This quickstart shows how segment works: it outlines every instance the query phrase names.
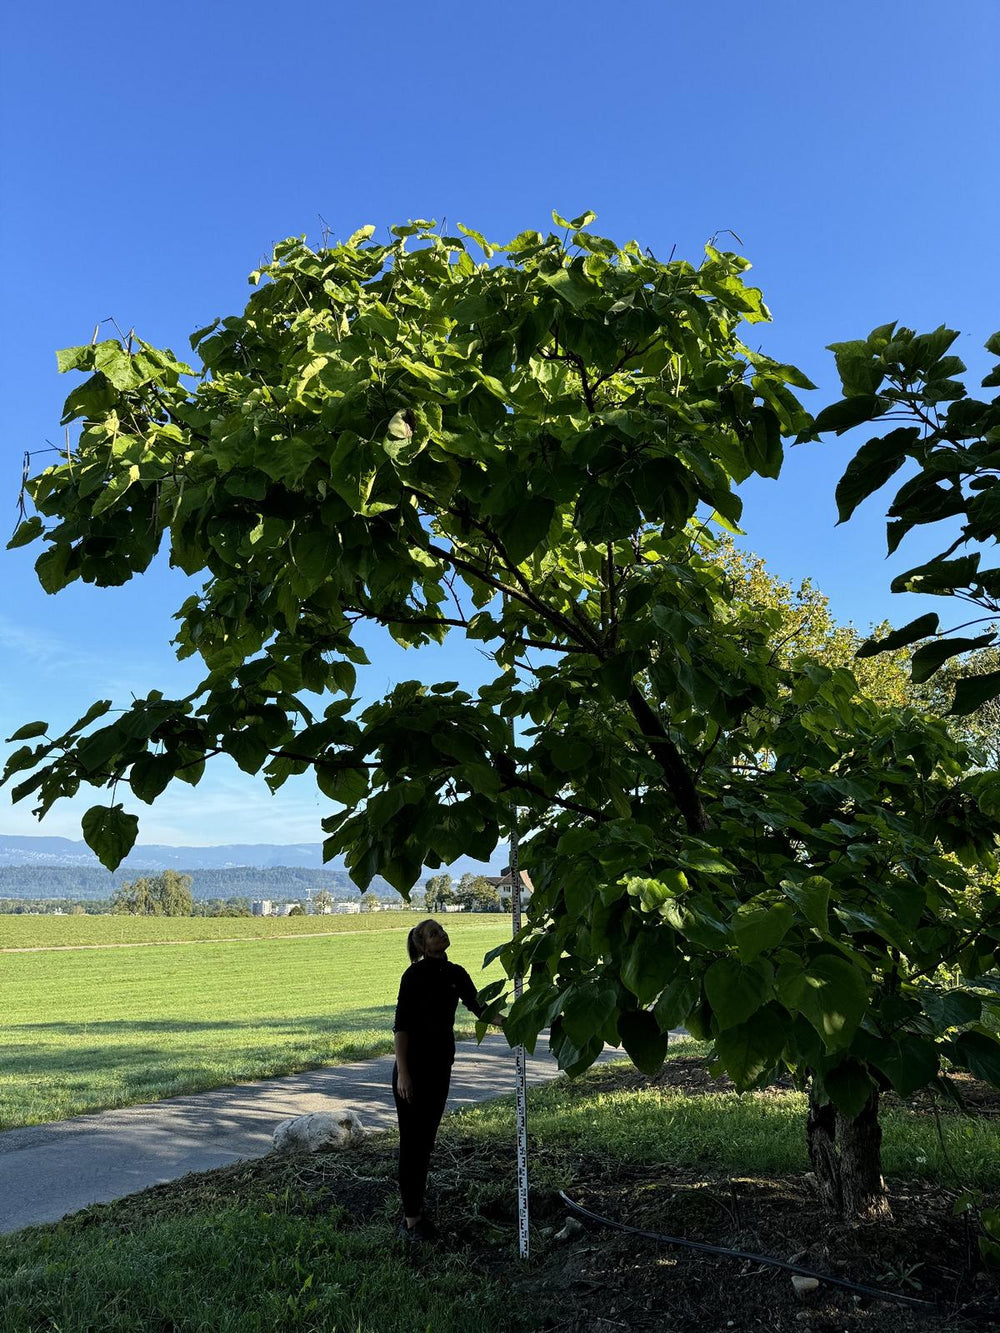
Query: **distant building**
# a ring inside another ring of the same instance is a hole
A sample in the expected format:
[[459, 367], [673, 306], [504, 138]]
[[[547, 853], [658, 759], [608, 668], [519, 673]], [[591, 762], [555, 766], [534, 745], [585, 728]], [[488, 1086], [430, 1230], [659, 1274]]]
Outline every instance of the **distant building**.
[[274, 915], [273, 901], [269, 900], [255, 900], [251, 902], [251, 915], [256, 917]]
[[336, 914], [359, 914], [361, 910], [361, 906], [359, 901], [350, 901], [346, 902], [335, 902], [329, 906], [326, 910], [331, 913]]
[[[510, 911], [512, 902], [513, 878], [509, 866], [500, 877], [485, 876], [486, 880], [498, 893], [503, 910]], [[526, 908], [533, 890], [533, 885], [529, 876], [525, 871], [520, 871], [521, 888], [520, 901], [522, 909]]]

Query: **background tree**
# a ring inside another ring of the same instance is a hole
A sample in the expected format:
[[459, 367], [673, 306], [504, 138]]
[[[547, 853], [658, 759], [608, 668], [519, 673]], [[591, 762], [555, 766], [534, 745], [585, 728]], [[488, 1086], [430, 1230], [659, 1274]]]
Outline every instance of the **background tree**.
[[448, 905], [454, 901], [454, 896], [451, 875], [445, 871], [428, 878], [425, 888], [425, 899], [427, 910], [433, 912], [440, 912]]
[[[74, 454], [28, 484], [36, 509], [13, 539], [47, 541], [35, 569], [50, 592], [77, 578], [114, 585], [145, 569], [164, 540], [176, 565], [206, 581], [179, 609], [179, 653], [201, 655], [208, 675], [184, 700], [149, 694], [109, 723], [104, 700], [60, 736], [28, 723], [4, 773], [41, 813], [86, 782], [111, 790], [84, 818], [84, 837], [109, 866], [129, 852], [138, 822], [114, 796], [122, 784], [150, 803], [175, 779], [196, 783], [211, 756], [224, 752], [275, 787], [309, 768], [335, 808], [324, 821], [326, 857], [343, 854], [360, 887], [380, 873], [405, 896], [421, 874], [466, 854], [486, 861], [518, 815], [535, 890], [524, 931], [500, 956], [531, 983], [505, 1020], [508, 1036], [531, 1043], [546, 1026], [561, 1067], [578, 1072], [611, 1040], [647, 1070], [662, 1062], [668, 1029], [680, 1023], [713, 1041], [717, 1062], [745, 1089], [787, 1070], [813, 1087], [813, 1155], [834, 1204], [855, 1215], [881, 1207], [877, 1106], [884, 1086], [908, 1093], [939, 1077], [941, 1057], [998, 1079], [997, 1044], [979, 1020], [996, 995], [978, 981], [995, 964], [996, 936], [955, 902], [967, 863], [992, 859], [1000, 806], [988, 776], [972, 773], [963, 743], [915, 709], [874, 699], [845, 667], [792, 650], [786, 608], [746, 596], [712, 533], [739, 524], [738, 485], [752, 475], [778, 476], [785, 438], [809, 430], [810, 420], [789, 389], [809, 381], [742, 343], [738, 326], [768, 318], [741, 257], [709, 246], [699, 268], [592, 234], [588, 214], [547, 237], [527, 231], [496, 252], [477, 232], [442, 237], [421, 223], [393, 229], [389, 245], [371, 244], [372, 227], [319, 254], [293, 240], [278, 247], [245, 311], [193, 336], [205, 368], [196, 382], [171, 352], [111, 341], [62, 353], [60, 366], [90, 373], [67, 401], [66, 420], [84, 422]], [[439, 642], [456, 629], [493, 653], [499, 676], [472, 696], [452, 682], [405, 682], [359, 713], [353, 697], [363, 623], [383, 625], [401, 645]], [[945, 961], [959, 963], [964, 985], [944, 997], [932, 978]]]
[[330, 892], [326, 890], [320, 890], [313, 894], [312, 899], [315, 910], [320, 913], [325, 913], [332, 904], [333, 900]]
[[370, 891], [361, 894], [361, 910], [365, 912], [372, 912], [380, 910], [381, 904], [377, 894]]
[[468, 911], [486, 911], [499, 910], [499, 895], [485, 876], [469, 873], [464, 873], [453, 895], [455, 903], [463, 907]]
[[140, 878], [130, 883], [124, 883], [114, 890], [111, 900], [111, 911], [116, 914], [187, 916], [193, 915], [194, 902], [191, 892], [192, 877], [169, 869], [154, 876]]
[[305, 915], [305, 908], [299, 903], [294, 903], [290, 905], [287, 914], [289, 916]]

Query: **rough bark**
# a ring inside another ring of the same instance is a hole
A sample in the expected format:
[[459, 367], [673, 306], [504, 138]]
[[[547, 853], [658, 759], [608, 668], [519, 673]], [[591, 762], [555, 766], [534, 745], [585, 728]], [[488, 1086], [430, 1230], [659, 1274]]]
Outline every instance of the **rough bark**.
[[822, 1200], [830, 1210], [850, 1221], [864, 1221], [890, 1217], [891, 1213], [882, 1173], [881, 1150], [882, 1133], [878, 1118], [879, 1092], [874, 1086], [868, 1101], [856, 1118], [845, 1117], [830, 1103], [820, 1105], [810, 1087], [807, 1140], [810, 1159]]
[[891, 1216], [882, 1170], [881, 1157], [882, 1132], [878, 1117], [879, 1097], [878, 1089], [873, 1087], [868, 1103], [855, 1118], [846, 1118], [838, 1115], [838, 1127], [844, 1216], [852, 1220], [874, 1220]]
[[843, 1197], [840, 1173], [840, 1165], [836, 1143], [836, 1110], [832, 1103], [820, 1105], [816, 1100], [814, 1088], [810, 1085], [807, 1125], [807, 1141], [810, 1160], [822, 1201], [829, 1210], [840, 1216], [843, 1210]]

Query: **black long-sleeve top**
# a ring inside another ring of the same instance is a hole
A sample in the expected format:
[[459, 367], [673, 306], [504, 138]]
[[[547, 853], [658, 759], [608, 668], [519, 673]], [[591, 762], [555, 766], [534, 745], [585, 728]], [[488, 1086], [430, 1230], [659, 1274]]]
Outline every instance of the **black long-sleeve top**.
[[410, 965], [401, 978], [393, 1031], [408, 1034], [407, 1063], [451, 1065], [455, 1057], [454, 1023], [458, 1000], [478, 1018], [483, 1011], [475, 985], [466, 969], [442, 956], [438, 958], [425, 957]]

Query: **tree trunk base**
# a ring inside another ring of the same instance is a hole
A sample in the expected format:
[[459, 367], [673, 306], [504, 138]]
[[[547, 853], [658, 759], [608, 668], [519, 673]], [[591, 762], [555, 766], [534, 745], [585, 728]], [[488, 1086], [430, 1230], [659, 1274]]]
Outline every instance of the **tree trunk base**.
[[886, 1220], [892, 1216], [881, 1168], [882, 1133], [878, 1118], [879, 1090], [873, 1087], [869, 1100], [859, 1114], [852, 1118], [843, 1116], [831, 1103], [819, 1104], [811, 1087], [807, 1125], [807, 1140], [810, 1160], [822, 1200], [829, 1209], [847, 1220], [856, 1222]]

